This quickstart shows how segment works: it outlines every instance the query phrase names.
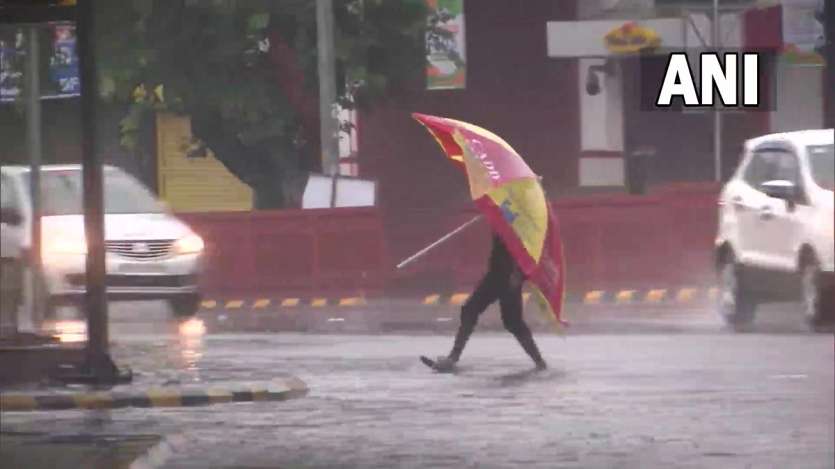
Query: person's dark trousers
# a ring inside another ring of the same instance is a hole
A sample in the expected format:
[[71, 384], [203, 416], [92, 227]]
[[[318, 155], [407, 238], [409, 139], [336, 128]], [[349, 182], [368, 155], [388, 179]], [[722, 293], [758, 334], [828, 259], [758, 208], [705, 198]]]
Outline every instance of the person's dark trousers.
[[524, 350], [537, 365], [544, 364], [543, 360], [530, 330], [523, 320], [522, 284], [521, 279], [517, 285], [512, 285], [511, 278], [513, 270], [499, 269], [491, 269], [483, 278], [473, 293], [461, 308], [461, 320], [452, 351], [448, 357], [454, 361], [458, 361], [468, 340], [476, 325], [480, 315], [494, 301], [499, 300], [503, 324], [507, 330], [514, 335]]

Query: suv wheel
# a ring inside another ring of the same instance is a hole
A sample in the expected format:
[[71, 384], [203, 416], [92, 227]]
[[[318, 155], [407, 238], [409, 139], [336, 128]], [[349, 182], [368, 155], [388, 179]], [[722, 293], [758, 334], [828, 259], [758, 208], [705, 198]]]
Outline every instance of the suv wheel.
[[735, 263], [733, 256], [729, 255], [722, 262], [719, 267], [719, 283], [718, 310], [725, 323], [737, 330], [750, 326], [753, 322], [757, 305], [753, 293], [746, 288], [741, 267]]
[[194, 294], [175, 298], [169, 300], [169, 305], [174, 316], [180, 318], [185, 318], [194, 316], [200, 308], [201, 304], [201, 296], [198, 294]]
[[821, 273], [819, 264], [815, 258], [810, 256], [803, 264], [800, 271], [801, 290], [803, 311], [806, 322], [812, 330], [820, 330], [825, 325], [828, 320], [832, 319], [833, 308], [831, 296], [826, 294], [821, 279]]

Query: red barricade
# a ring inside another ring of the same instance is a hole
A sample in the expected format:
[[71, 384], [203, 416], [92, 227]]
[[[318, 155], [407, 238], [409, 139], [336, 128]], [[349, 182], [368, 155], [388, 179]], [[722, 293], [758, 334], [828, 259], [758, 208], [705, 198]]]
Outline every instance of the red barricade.
[[[489, 231], [482, 221], [401, 271], [394, 265], [478, 214], [474, 208], [455, 213], [432, 210], [387, 213], [369, 208], [184, 214], [180, 215], [207, 241], [207, 269], [204, 284], [207, 295], [317, 296], [354, 295], [410, 295], [468, 290], [485, 270], [489, 247]], [[625, 288], [658, 288], [705, 285], [712, 281], [712, 245], [717, 223], [716, 184], [693, 184], [666, 187], [646, 196], [610, 195], [560, 199], [553, 205], [560, 222], [567, 265], [568, 291]]]
[[192, 213], [179, 215], [206, 240], [207, 260], [204, 287], [207, 295], [226, 296], [232, 295], [303, 296], [319, 295], [323, 292], [341, 295], [376, 294], [382, 289], [388, 264], [380, 217], [375, 209], [335, 209], [331, 210], [309, 210], [209, 213]]

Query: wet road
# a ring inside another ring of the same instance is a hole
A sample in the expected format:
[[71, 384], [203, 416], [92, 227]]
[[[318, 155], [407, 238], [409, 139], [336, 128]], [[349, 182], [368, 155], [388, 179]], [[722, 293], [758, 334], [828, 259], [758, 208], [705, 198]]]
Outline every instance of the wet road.
[[[95, 416], [74, 412], [46, 415], [3, 414], [3, 432], [49, 427], [52, 433], [100, 432], [113, 435], [135, 433], [179, 436], [176, 448], [160, 467], [176, 468], [289, 467], [626, 467], [831, 468], [835, 459], [834, 351], [832, 335], [803, 333], [792, 321], [767, 321], [760, 332], [739, 335], [726, 332], [708, 315], [633, 317], [624, 331], [606, 323], [563, 338], [545, 334], [536, 336], [552, 369], [536, 374], [510, 335], [478, 331], [467, 348], [458, 375], [436, 375], [419, 363], [416, 355], [446, 353], [452, 339], [448, 335], [254, 334], [221, 333], [187, 337], [128, 313], [115, 319], [116, 359], [142, 373], [138, 379], [169, 381], [257, 380], [289, 371], [306, 381], [312, 390], [307, 398], [288, 402], [223, 405], [203, 408], [122, 410]], [[634, 324], [643, 324], [647, 334], [634, 332]]]

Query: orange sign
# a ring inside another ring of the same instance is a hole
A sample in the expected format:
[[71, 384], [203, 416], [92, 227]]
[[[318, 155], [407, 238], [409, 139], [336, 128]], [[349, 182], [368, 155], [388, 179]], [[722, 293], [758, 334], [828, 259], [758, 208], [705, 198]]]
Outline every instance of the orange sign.
[[604, 42], [606, 47], [610, 52], [622, 54], [631, 53], [636, 53], [648, 49], [653, 49], [657, 47], [661, 44], [661, 38], [655, 31], [647, 27], [641, 26], [633, 22], [628, 22], [604, 35]]

